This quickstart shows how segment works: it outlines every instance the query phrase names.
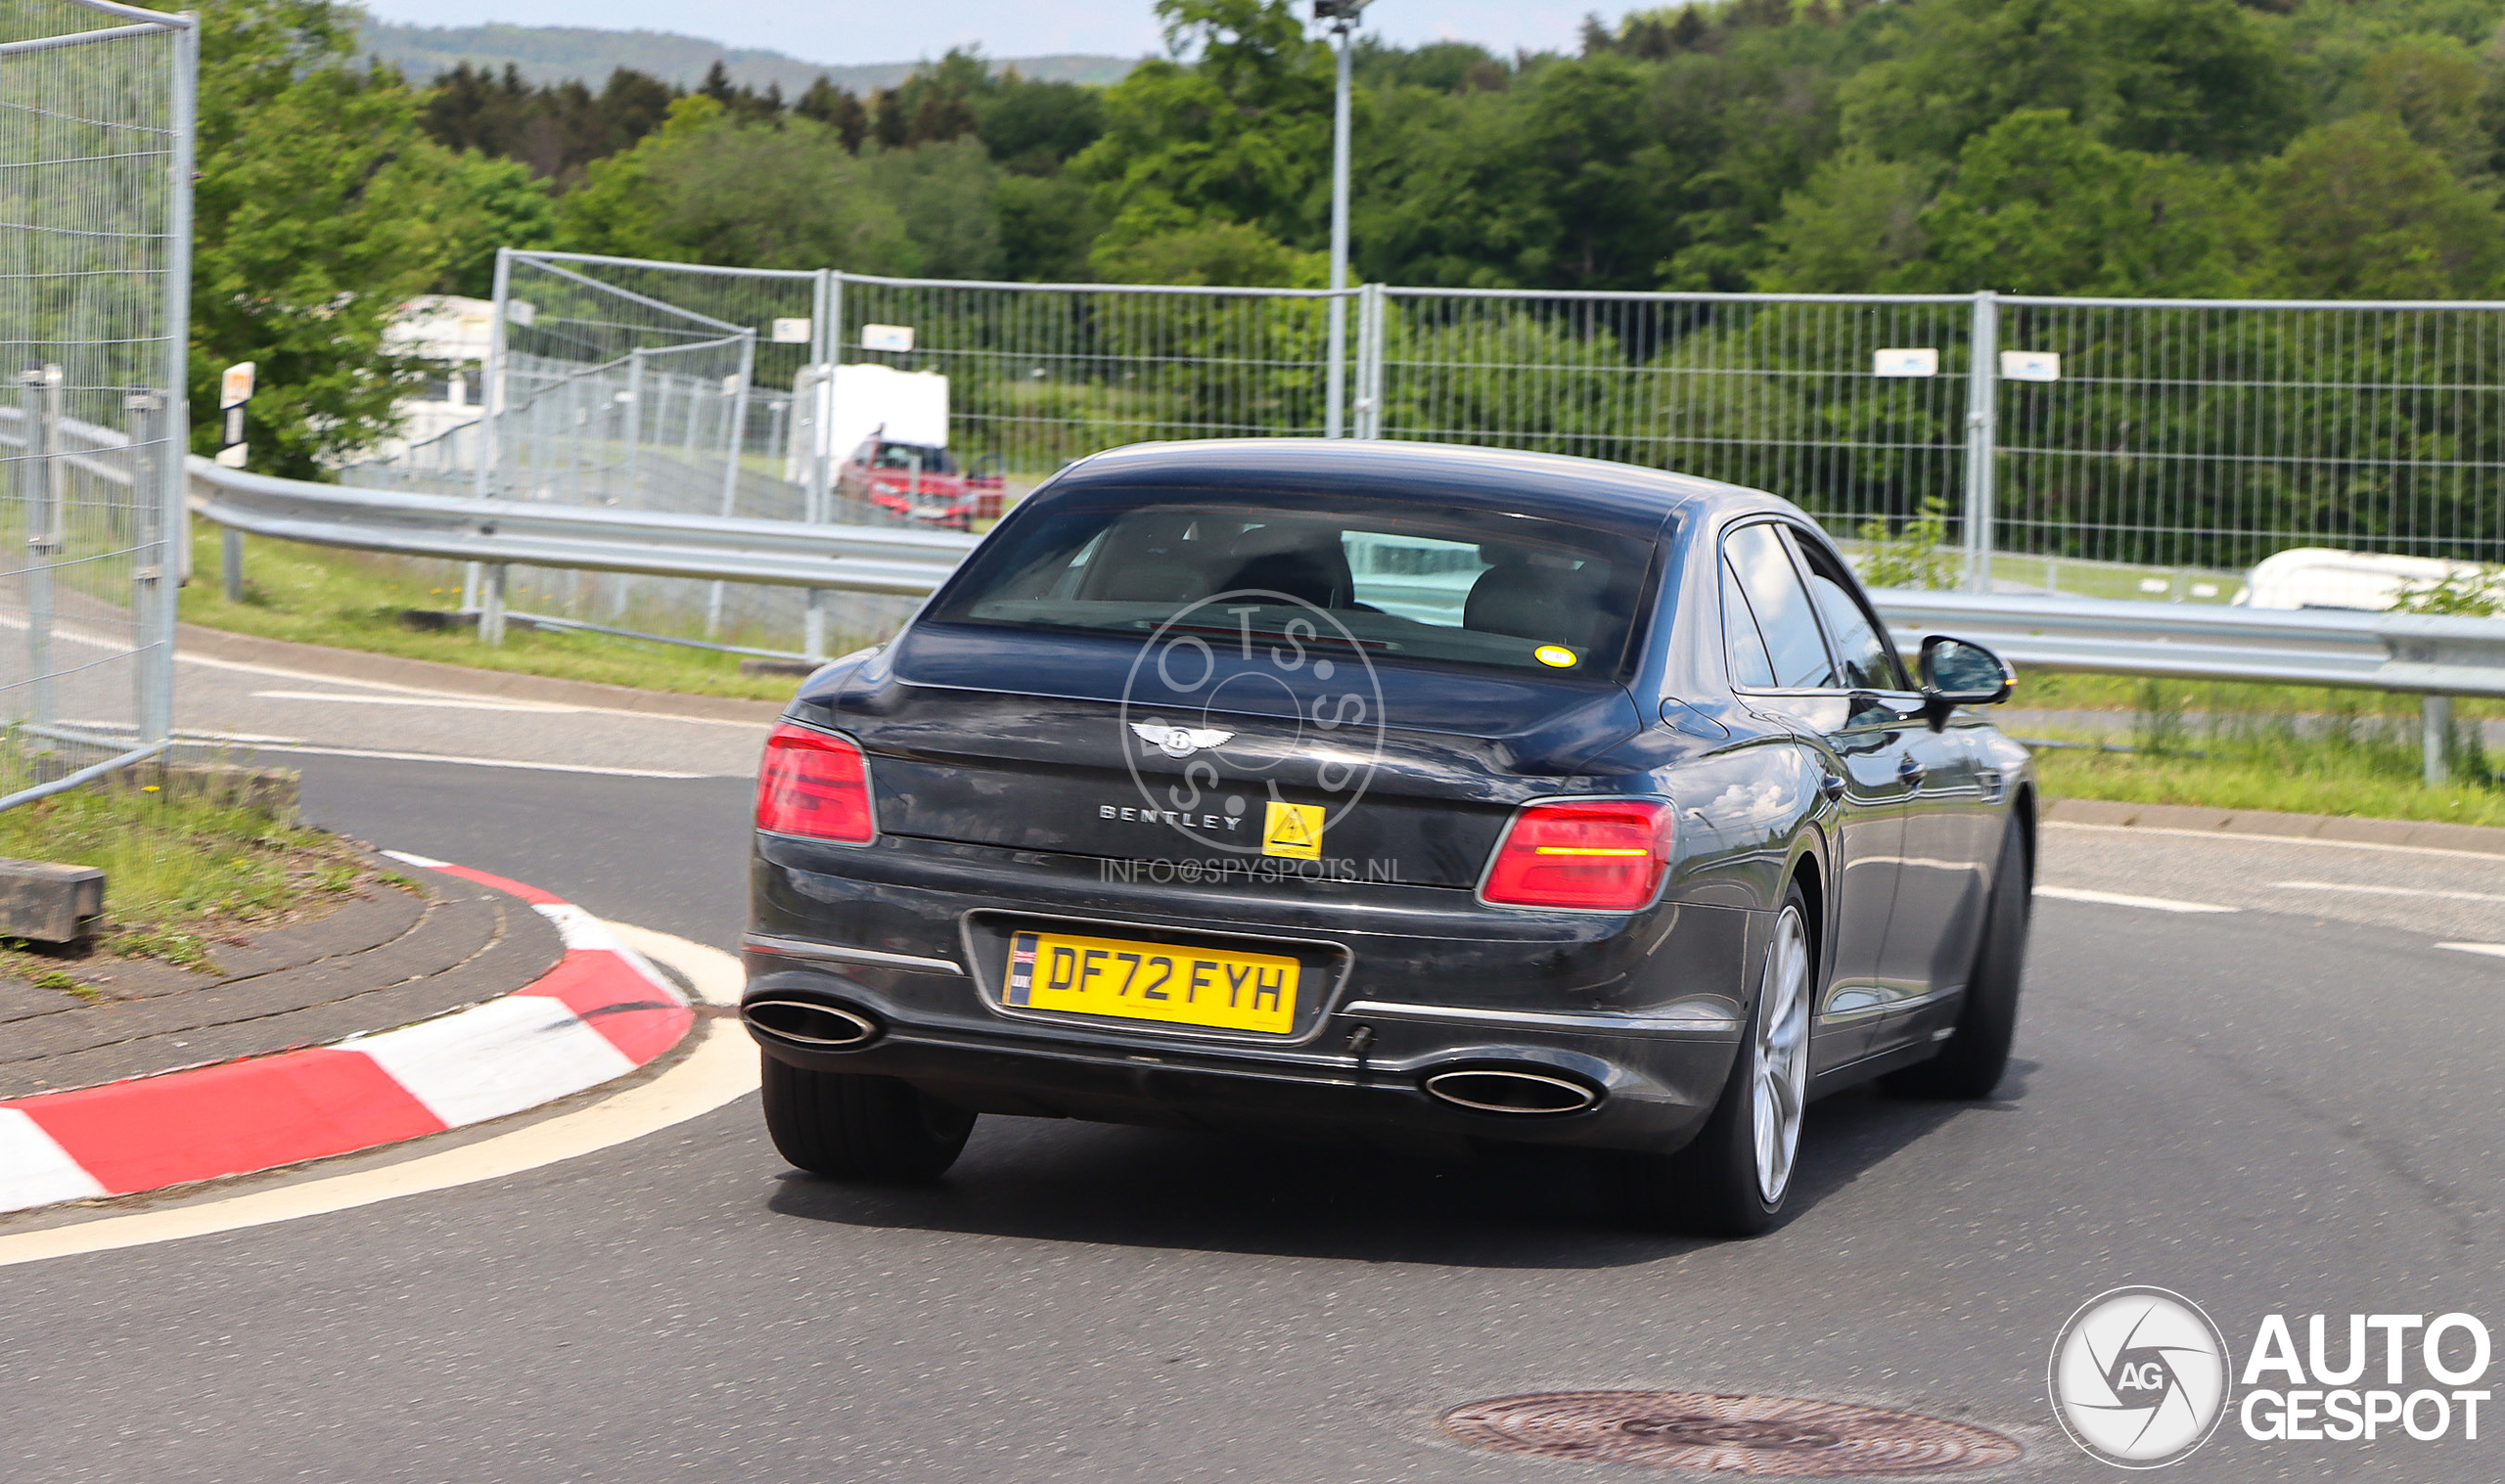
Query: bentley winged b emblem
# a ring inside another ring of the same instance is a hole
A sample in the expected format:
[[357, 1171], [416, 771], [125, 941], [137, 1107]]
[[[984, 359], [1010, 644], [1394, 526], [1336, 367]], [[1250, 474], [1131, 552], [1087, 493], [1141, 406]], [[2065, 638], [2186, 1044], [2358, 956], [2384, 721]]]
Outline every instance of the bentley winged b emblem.
[[1160, 723], [1131, 722], [1129, 727], [1143, 741], [1156, 746], [1169, 758], [1185, 759], [1197, 751], [1221, 745], [1237, 734], [1228, 731], [1203, 728], [1170, 727]]

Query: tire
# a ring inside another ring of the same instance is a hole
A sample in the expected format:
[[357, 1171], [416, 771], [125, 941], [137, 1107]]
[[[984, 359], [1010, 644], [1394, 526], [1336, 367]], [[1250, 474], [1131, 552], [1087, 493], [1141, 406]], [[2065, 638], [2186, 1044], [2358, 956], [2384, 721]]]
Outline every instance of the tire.
[[1688, 1145], [1674, 1152], [1620, 1155], [1618, 1190], [1621, 1206], [1634, 1221], [1650, 1229], [1733, 1237], [1758, 1236], [1782, 1223], [1791, 1192], [1808, 1079], [1809, 1012], [1816, 962], [1805, 898], [1795, 880], [1779, 909], [1753, 1006], [1730, 1077], [1703, 1128]]
[[1947, 1101], [1978, 1101], [1990, 1098], [2004, 1075], [2014, 1040], [2031, 913], [2031, 867], [2022, 830], [2014, 819], [2005, 832], [1981, 939], [1954, 1031], [1936, 1057], [1889, 1075], [1883, 1084], [1900, 1096]]
[[792, 1165], [814, 1174], [841, 1179], [893, 1182], [927, 1181], [942, 1175], [958, 1158], [973, 1129], [977, 1115], [928, 1096], [898, 1079], [873, 1075], [822, 1072], [794, 1067], [769, 1056], [762, 1056], [762, 1099], [767, 1128], [777, 1149]]

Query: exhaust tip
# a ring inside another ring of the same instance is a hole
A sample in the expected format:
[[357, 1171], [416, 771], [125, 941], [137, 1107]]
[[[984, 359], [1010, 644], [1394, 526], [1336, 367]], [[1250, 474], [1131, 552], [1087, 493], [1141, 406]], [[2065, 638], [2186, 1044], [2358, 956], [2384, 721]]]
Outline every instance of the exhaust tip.
[[782, 1041], [822, 1049], [837, 1049], [862, 1045], [879, 1035], [882, 1026], [865, 1015], [816, 1001], [785, 998], [752, 1000], [742, 1007], [743, 1020], [759, 1031]]
[[1556, 1115], [1583, 1111], [1597, 1104], [1601, 1095], [1581, 1082], [1546, 1073], [1507, 1069], [1476, 1068], [1434, 1073], [1423, 1080], [1424, 1091], [1441, 1102], [1473, 1111], [1504, 1115]]

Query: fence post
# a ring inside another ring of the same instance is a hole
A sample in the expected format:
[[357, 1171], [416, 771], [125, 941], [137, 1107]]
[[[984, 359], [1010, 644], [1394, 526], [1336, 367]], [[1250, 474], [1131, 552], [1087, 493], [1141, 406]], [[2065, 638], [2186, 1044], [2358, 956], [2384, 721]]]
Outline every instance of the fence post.
[[[161, 391], [148, 397], [156, 407], [157, 482], [152, 491], [159, 517], [158, 578], [153, 595], [156, 637], [162, 642], [142, 660], [141, 742], [162, 741], [171, 738], [180, 586], [189, 575], [192, 550], [186, 459], [189, 439], [187, 393], [193, 198], [196, 148], [199, 29], [196, 21], [176, 32], [172, 86], [172, 151], [168, 165], [167, 255], [161, 311], [166, 347]], [[157, 703], [153, 713], [144, 700], [153, 694]]]
[[226, 602], [237, 605], [245, 603], [245, 550], [243, 533], [231, 525], [221, 529], [221, 573], [222, 595]]
[[2423, 783], [2430, 787], [2443, 787], [2451, 781], [2451, 738], [2454, 708], [2453, 697], [2429, 695], [2422, 697], [2422, 753]]
[[[478, 499], [492, 498], [500, 462], [500, 423], [505, 401], [505, 361], [510, 298], [512, 247], [498, 247], [493, 279], [489, 344], [481, 372], [481, 406], [474, 493]], [[463, 611], [482, 611], [484, 566], [471, 562], [464, 566]]]
[[1980, 291], [1974, 295], [1963, 517], [1966, 589], [1971, 592], [1989, 593], [1995, 511], [1995, 478], [1998, 304], [1995, 291]]
[[1380, 439], [1383, 435], [1382, 385], [1386, 297], [1383, 284], [1369, 284], [1361, 287], [1357, 354], [1356, 436], [1361, 439]]

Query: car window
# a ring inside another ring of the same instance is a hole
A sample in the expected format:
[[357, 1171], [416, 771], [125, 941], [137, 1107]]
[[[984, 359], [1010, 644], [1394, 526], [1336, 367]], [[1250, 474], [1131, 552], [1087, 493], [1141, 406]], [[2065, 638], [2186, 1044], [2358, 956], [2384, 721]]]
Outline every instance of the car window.
[[1731, 682], [1736, 686], [1764, 689], [1774, 688], [1774, 674], [1764, 644], [1736, 574], [1726, 562], [1722, 565], [1722, 612]]
[[1832, 662], [1810, 602], [1785, 545], [1772, 523], [1745, 525], [1725, 538], [1724, 551], [1757, 623], [1773, 668], [1776, 689], [1831, 689], [1836, 685]]
[[1834, 648], [1846, 687], [1857, 690], [1909, 691], [1899, 665], [1876, 622], [1852, 592], [1849, 577], [1830, 555], [1812, 542], [1796, 541], [1808, 574], [1808, 588]]
[[1067, 504], [1013, 522], [978, 551], [930, 609], [928, 620], [1148, 635], [1176, 620], [1224, 633], [1281, 634], [1339, 652], [1353, 644], [1378, 663], [1407, 657], [1435, 663], [1496, 667], [1571, 680], [1615, 679], [1643, 601], [1654, 546], [1643, 539], [1563, 522], [1415, 500], [1337, 496], [1302, 507], [1143, 492], [1118, 504]]

